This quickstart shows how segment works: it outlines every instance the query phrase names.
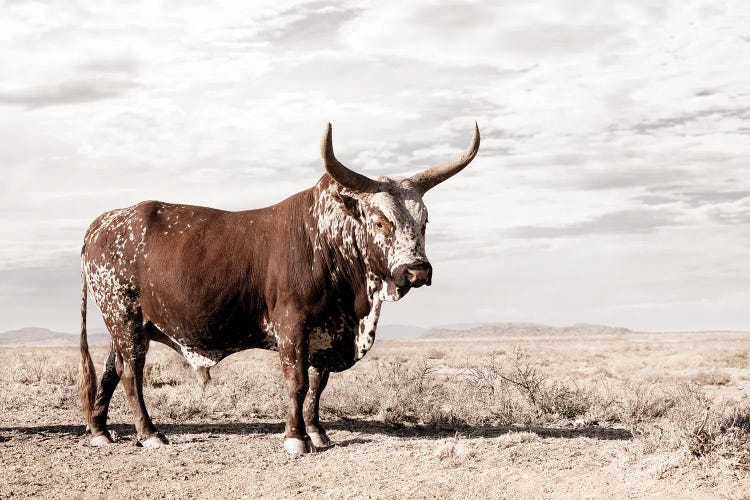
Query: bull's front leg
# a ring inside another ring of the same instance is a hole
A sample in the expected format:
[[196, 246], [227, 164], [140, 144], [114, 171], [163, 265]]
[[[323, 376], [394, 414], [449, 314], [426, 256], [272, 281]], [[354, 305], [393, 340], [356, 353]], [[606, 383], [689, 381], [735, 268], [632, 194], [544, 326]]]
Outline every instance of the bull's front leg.
[[292, 455], [301, 455], [315, 450], [306, 431], [303, 415], [303, 403], [309, 387], [308, 370], [308, 341], [301, 328], [283, 332], [279, 342], [279, 350], [282, 371], [288, 396], [288, 407], [285, 431], [284, 449]]
[[317, 448], [328, 448], [331, 444], [325, 430], [320, 423], [319, 414], [319, 409], [320, 397], [327, 384], [329, 376], [329, 371], [324, 369], [319, 369], [311, 365], [308, 371], [309, 379], [309, 391], [305, 402], [304, 411], [304, 419], [307, 432], [311, 439], [313, 446]]

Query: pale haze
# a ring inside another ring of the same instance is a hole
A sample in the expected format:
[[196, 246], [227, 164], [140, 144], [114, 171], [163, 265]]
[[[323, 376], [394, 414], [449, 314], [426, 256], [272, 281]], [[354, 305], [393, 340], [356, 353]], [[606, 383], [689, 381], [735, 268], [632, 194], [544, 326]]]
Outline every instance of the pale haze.
[[647, 330], [750, 329], [750, 3], [738, 1], [610, 2], [573, 0], [536, 2], [127, 2], [0, 2], [0, 159], [3, 175], [0, 194], [0, 330], [32, 325], [73, 332], [79, 323], [79, 254], [86, 226], [103, 211], [151, 199], [239, 210], [266, 206], [313, 185], [323, 173], [318, 147], [325, 123], [332, 122], [337, 156], [347, 166], [371, 176], [411, 174], [450, 157], [468, 145], [475, 119], [483, 135], [479, 155], [466, 170], [425, 195], [430, 220], [426, 245], [434, 270], [433, 286], [413, 291], [400, 302], [384, 306], [381, 324], [432, 325], [497, 321], [526, 321], [562, 325], [584, 321]]

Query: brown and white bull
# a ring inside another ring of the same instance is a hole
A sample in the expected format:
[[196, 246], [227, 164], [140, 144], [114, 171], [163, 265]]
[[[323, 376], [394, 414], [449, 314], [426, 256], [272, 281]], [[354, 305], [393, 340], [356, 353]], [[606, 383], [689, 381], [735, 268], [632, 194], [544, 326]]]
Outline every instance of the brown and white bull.
[[[151, 201], [102, 214], [88, 227], [82, 252], [81, 401], [94, 446], [113, 442], [106, 425], [109, 402], [116, 386], [121, 380], [135, 419], [138, 441], [147, 448], [169, 443], [151, 421], [145, 405], [142, 388], [145, 359], [150, 341], [162, 342], [183, 355], [196, 371], [204, 371], [232, 353], [252, 348], [278, 350], [288, 398], [284, 447], [290, 454], [302, 454], [331, 444], [319, 419], [319, 399], [331, 372], [346, 370], [364, 356], [373, 345], [382, 302], [399, 300], [412, 288], [431, 284], [432, 269], [424, 251], [427, 211], [422, 199], [425, 192], [463, 169], [475, 157], [481, 141], [476, 123], [471, 145], [456, 158], [405, 179], [381, 178], [374, 180], [346, 168], [334, 156], [330, 123], [320, 146], [326, 173], [314, 186], [268, 208], [236, 212]], [[113, 340], [99, 385], [87, 346], [86, 323], [87, 288], [91, 290]]]

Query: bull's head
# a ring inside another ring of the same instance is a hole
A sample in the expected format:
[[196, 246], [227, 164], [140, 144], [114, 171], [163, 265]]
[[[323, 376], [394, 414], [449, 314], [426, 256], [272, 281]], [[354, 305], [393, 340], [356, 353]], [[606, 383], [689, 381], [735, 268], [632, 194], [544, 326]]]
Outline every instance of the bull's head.
[[468, 148], [457, 157], [409, 177], [402, 179], [384, 177], [374, 180], [351, 170], [337, 160], [333, 152], [331, 124], [328, 125], [321, 144], [321, 152], [326, 171], [342, 188], [335, 195], [347, 215], [355, 219], [360, 227], [364, 229], [365, 251], [369, 270], [385, 284], [382, 296], [388, 300], [398, 300], [411, 288], [431, 284], [432, 269], [425, 251], [425, 232], [427, 221], [427, 211], [422, 198], [428, 190], [459, 172], [473, 160], [479, 148], [480, 136], [476, 122], [472, 140]]

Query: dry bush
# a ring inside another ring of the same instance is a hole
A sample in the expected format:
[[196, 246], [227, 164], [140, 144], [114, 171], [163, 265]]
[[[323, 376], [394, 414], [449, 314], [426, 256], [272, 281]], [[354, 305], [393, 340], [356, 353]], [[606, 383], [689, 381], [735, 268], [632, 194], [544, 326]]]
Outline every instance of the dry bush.
[[406, 422], [437, 425], [441, 424], [454, 425], [458, 422], [449, 405], [444, 404], [449, 396], [445, 386], [434, 377], [433, 369], [424, 360], [408, 363], [379, 360], [372, 364], [373, 368], [366, 370], [353, 370], [332, 378], [321, 404], [325, 411], [338, 417], [365, 416], [374, 416], [385, 423], [397, 423]]
[[283, 418], [286, 414], [286, 395], [280, 372], [276, 370], [262, 371], [253, 371], [235, 372], [227, 378], [228, 382], [226, 385], [232, 389], [236, 403], [236, 413], [242, 417], [260, 417]]
[[[482, 364], [466, 366], [468, 376], [466, 390], [473, 393], [474, 397], [487, 406], [502, 424], [520, 423], [524, 424], [543, 423], [564, 419], [573, 419], [586, 416], [593, 421], [597, 420], [592, 413], [603, 413], [612, 403], [601, 394], [596, 394], [592, 389], [580, 387], [572, 380], [557, 379], [536, 367], [525, 351], [517, 349], [510, 355], [507, 363], [498, 362], [496, 357]], [[596, 406], [598, 411], [592, 411]]]
[[498, 438], [497, 443], [499, 448], [510, 448], [522, 444], [538, 441], [542, 439], [537, 433], [525, 431], [509, 431]]
[[747, 368], [750, 364], [750, 351], [743, 350], [739, 350], [739, 351], [727, 353], [717, 359], [716, 362], [726, 367], [731, 368]]
[[189, 384], [152, 391], [149, 398], [149, 406], [155, 416], [179, 422], [183, 422], [195, 419], [204, 419], [214, 418], [226, 415], [228, 410], [232, 410], [234, 401], [232, 397], [225, 394], [218, 387], [209, 387], [203, 388], [194, 384]]
[[750, 470], [750, 406], [731, 406], [725, 402], [715, 403], [696, 385], [675, 385], [671, 390], [663, 388], [647, 397], [635, 398], [649, 403], [641, 403], [641, 407], [649, 410], [638, 413], [641, 417], [634, 421], [635, 425], [631, 429], [638, 437], [645, 453], [682, 450], [688, 455], [699, 459], [707, 466], [717, 465], [721, 468], [730, 468]]
[[195, 379], [195, 376], [186, 361], [177, 355], [173, 355], [166, 358], [147, 362], [144, 368], [144, 381], [145, 385], [153, 387], [170, 386], [179, 385]]
[[706, 407], [702, 416], [691, 414], [692, 419], [686, 419], [683, 423], [682, 432], [684, 445], [693, 456], [705, 459], [719, 459], [729, 463], [727, 465], [746, 470], [750, 470], [750, 406], [727, 408], [721, 405]]
[[686, 384], [681, 385], [639, 386], [626, 406], [623, 415], [623, 420], [629, 428], [640, 440], [645, 453], [653, 453], [660, 450], [674, 451], [684, 447], [686, 434], [693, 430], [697, 421], [710, 403], [703, 392], [698, 386]]
[[461, 440], [456, 437], [445, 442], [437, 446], [433, 454], [438, 460], [452, 467], [457, 467], [472, 459], [476, 456], [476, 452], [471, 447]]
[[[155, 362], [158, 371], [154, 372], [162, 383], [155, 386], [147, 393], [149, 408], [153, 408], [155, 416], [181, 422], [189, 420], [259, 418], [283, 418], [286, 410], [286, 399], [281, 378], [277, 370], [249, 369], [246, 365], [238, 363], [229, 363], [212, 370], [212, 381], [204, 388], [197, 381], [192, 371], [177, 358], [175, 363]], [[183, 374], [180, 379], [177, 374]]]
[[426, 358], [429, 359], [437, 360], [444, 359], [446, 355], [444, 351], [437, 349], [432, 349], [426, 354]]
[[636, 384], [627, 384], [623, 389], [622, 394], [618, 403], [620, 410], [617, 420], [626, 425], [632, 432], [637, 433], [643, 431], [644, 425], [647, 425], [664, 416], [669, 410], [675, 406], [678, 397], [675, 388], [664, 384], [653, 384], [640, 383]]
[[691, 377], [691, 381], [695, 384], [703, 386], [708, 385], [721, 386], [726, 385], [731, 381], [731, 377], [727, 374], [716, 369], [711, 370], [705, 370], [697, 373]]
[[77, 383], [77, 365], [66, 362], [67, 360], [60, 357], [39, 353], [21, 353], [12, 363], [3, 365], [2, 379], [11, 382], [30, 385], [40, 383], [64, 386], [71, 386]]
[[5, 384], [0, 391], [0, 412], [28, 411], [37, 415], [41, 415], [52, 409], [64, 409], [77, 408], [78, 402], [77, 388], [71, 385], [34, 384], [30, 385], [15, 384], [11, 386]]

